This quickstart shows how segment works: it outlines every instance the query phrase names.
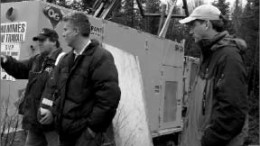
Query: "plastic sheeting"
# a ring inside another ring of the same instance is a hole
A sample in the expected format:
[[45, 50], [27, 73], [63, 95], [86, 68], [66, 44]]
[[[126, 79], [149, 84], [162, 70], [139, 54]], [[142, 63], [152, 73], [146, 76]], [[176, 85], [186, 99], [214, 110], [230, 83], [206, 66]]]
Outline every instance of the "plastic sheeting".
[[119, 78], [119, 83], [121, 90], [121, 98], [117, 112], [117, 113], [113, 121], [113, 123], [116, 145], [121, 146], [153, 146], [151, 139], [150, 133], [148, 125], [148, 120], [146, 111], [145, 100], [143, 90], [143, 85], [140, 67], [139, 66], [139, 61], [137, 57], [127, 52], [114, 47], [109, 45], [102, 45], [111, 52], [114, 58], [116, 66], [118, 70]]

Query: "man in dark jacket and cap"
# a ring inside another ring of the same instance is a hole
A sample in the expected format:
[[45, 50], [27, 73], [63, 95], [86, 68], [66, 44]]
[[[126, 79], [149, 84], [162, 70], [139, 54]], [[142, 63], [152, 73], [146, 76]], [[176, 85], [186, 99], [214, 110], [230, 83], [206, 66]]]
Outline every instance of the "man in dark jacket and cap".
[[49, 78], [53, 72], [56, 63], [57, 65], [57, 58], [61, 56], [62, 50], [60, 47], [58, 34], [54, 30], [47, 28], [43, 28], [38, 36], [33, 37], [33, 41], [37, 41], [40, 53], [28, 59], [21, 61], [19, 61], [10, 56], [1, 55], [1, 64], [3, 69], [10, 75], [17, 79], [28, 79], [28, 83], [25, 92], [24, 99], [19, 109], [20, 114], [24, 114], [23, 115], [22, 125], [23, 129], [28, 130], [28, 134], [26, 139], [25, 146], [57, 146], [59, 141], [58, 134], [54, 131], [54, 127], [52, 123], [52, 119], [51, 112], [44, 109], [40, 109], [39, 104], [46, 104], [48, 105], [52, 102], [51, 99], [47, 101], [46, 100], [41, 102], [41, 97], [45, 87], [46, 82]]
[[120, 100], [120, 94], [121, 94], [118, 82], [118, 74], [112, 54], [103, 48], [97, 40], [92, 40], [89, 38], [90, 32], [90, 23], [87, 16], [83, 13], [77, 12], [72, 12], [64, 17], [63, 37], [67, 43], [72, 49], [70, 52], [65, 55], [55, 70], [53, 80], [49, 82], [43, 97], [47, 99], [56, 96], [54, 104], [50, 109], [54, 116], [56, 128], [59, 133], [61, 146], [101, 146], [103, 139], [103, 134], [111, 124]]
[[187, 24], [190, 28], [190, 34], [194, 37], [195, 41], [201, 49], [201, 59], [200, 68], [191, 93], [189, 98], [189, 107], [187, 113], [187, 118], [185, 121], [184, 133], [181, 145], [184, 146], [242, 146], [246, 135], [247, 117], [248, 110], [247, 87], [247, 80], [246, 69], [243, 60], [243, 54], [246, 48], [246, 43], [242, 40], [229, 35], [228, 31], [224, 31], [225, 20], [220, 11], [217, 7], [207, 4], [206, 5], [202, 5], [194, 9], [190, 16], [180, 21], [183, 24]]

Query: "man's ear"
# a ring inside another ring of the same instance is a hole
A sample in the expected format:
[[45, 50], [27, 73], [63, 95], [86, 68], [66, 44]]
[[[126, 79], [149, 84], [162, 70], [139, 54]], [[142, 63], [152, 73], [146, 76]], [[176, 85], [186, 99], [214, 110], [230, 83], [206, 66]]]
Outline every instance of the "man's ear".
[[73, 28], [74, 32], [78, 34], [80, 32], [78, 27], [75, 27]]
[[57, 41], [54, 41], [53, 44], [55, 47], [57, 43]]
[[205, 29], [207, 30], [210, 26], [211, 25], [209, 20], [208, 20], [206, 21], [205, 22]]

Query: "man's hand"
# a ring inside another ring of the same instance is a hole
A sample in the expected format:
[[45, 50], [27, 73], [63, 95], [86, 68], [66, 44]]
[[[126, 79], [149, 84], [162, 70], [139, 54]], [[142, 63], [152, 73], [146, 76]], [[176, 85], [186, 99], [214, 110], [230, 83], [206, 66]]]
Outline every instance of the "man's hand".
[[40, 114], [41, 118], [39, 122], [42, 124], [51, 124], [53, 121], [53, 116], [50, 110], [42, 108], [40, 108]]
[[5, 55], [1, 55], [1, 62], [6, 63], [7, 61], [7, 57]]

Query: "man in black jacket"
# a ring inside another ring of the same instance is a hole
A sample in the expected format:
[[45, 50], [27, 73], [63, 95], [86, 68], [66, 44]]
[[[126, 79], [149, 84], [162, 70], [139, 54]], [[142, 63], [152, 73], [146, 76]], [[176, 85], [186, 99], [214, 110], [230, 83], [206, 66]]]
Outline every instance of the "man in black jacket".
[[[40, 54], [34, 56], [26, 60], [18, 61], [11, 56], [7, 56], [1, 55], [1, 64], [3, 69], [10, 75], [17, 79], [28, 79], [28, 83], [26, 89], [23, 103], [21, 105], [19, 112], [23, 114], [22, 127], [26, 130], [28, 130], [27, 140], [26, 138], [25, 146], [57, 146], [59, 141], [58, 135], [54, 130], [54, 126], [51, 125], [52, 119], [51, 112], [50, 112], [41, 108], [42, 114], [39, 114], [39, 106], [41, 102], [41, 97], [45, 87], [46, 82], [52, 73], [53, 68], [54, 70], [56, 58], [62, 53], [58, 39], [58, 35], [53, 29], [43, 28], [39, 35], [32, 39], [37, 42], [40, 50]], [[43, 101], [42, 104], [49, 104], [51, 100], [47, 101], [49, 102]]]
[[229, 35], [224, 29], [225, 20], [218, 8], [214, 6], [206, 4], [207, 5], [202, 5], [194, 9], [190, 16], [180, 21], [180, 23], [186, 23], [190, 28], [190, 34], [194, 37], [195, 41], [201, 49], [201, 60], [200, 69], [191, 93], [188, 111], [188, 115], [186, 123], [182, 142], [182, 146], [242, 146], [246, 133], [247, 117], [248, 111], [247, 88], [247, 76], [245, 66], [243, 60], [243, 54], [246, 48], [246, 43], [242, 40]]
[[62, 146], [100, 146], [102, 143], [102, 133], [105, 132], [108, 127], [111, 123], [119, 103], [121, 92], [118, 83], [118, 74], [113, 57], [110, 52], [101, 47], [101, 45], [95, 40], [90, 40], [89, 36], [90, 34], [90, 24], [88, 18], [84, 13], [73, 12], [64, 17], [64, 30], [63, 35], [68, 45], [73, 48], [69, 53], [65, 55], [57, 67], [54, 74], [54, 79], [47, 85], [49, 85], [44, 93], [43, 98], [47, 99], [53, 96], [54, 92], [56, 96], [54, 106], [49, 108], [53, 112], [55, 119], [55, 124], [60, 136], [60, 141]]

